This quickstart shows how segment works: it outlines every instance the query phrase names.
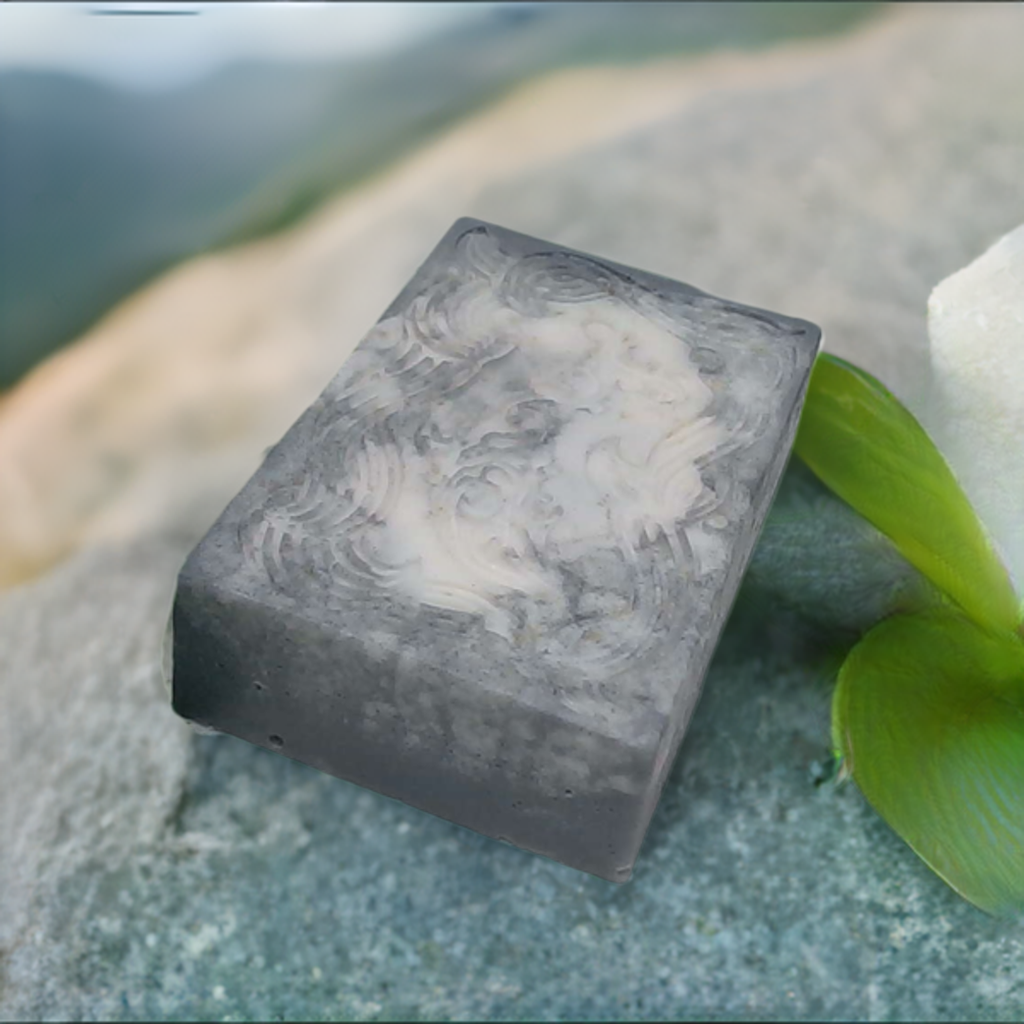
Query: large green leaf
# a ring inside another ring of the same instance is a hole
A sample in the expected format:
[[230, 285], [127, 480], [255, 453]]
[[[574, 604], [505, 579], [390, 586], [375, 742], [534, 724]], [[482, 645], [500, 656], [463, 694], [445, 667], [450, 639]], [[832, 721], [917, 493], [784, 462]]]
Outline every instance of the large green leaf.
[[1015, 634], [985, 631], [952, 609], [889, 618], [872, 629], [852, 651], [841, 671], [833, 703], [833, 741], [844, 762], [844, 773], [851, 774], [870, 803], [935, 872], [972, 903], [993, 913], [1024, 909], [1024, 645]]
[[1016, 630], [1019, 619], [1018, 601], [1006, 570], [947, 463], [919, 423], [885, 387], [867, 373], [835, 357], [821, 355], [815, 364], [794, 450], [829, 488], [893, 541], [903, 556], [980, 624], [1007, 630]]

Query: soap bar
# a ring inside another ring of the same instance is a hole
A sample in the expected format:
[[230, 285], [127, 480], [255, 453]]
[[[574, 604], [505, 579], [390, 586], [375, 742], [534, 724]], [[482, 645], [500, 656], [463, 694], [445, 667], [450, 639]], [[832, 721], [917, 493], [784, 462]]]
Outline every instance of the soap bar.
[[792, 443], [821, 331], [810, 323], [712, 297], [692, 287], [474, 220], [456, 223], [319, 397], [278, 443], [190, 555], [179, 576], [173, 612], [173, 707], [194, 723], [243, 738], [467, 827], [610, 880], [628, 879]]

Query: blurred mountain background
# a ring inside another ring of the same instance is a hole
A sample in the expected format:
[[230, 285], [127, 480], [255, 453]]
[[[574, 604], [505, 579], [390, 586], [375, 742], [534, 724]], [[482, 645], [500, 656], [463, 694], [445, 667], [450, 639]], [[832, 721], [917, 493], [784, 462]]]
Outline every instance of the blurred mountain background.
[[[0, 42], [0, 390], [9, 387], [44, 357], [81, 334], [121, 298], [188, 256], [269, 234], [296, 221], [325, 198], [367, 178], [457, 119], [490, 103], [530, 76], [573, 65], [639, 63], [658, 56], [701, 53], [720, 48], [757, 48], [788, 39], [840, 32], [884, 6], [876, 3], [695, 2], [691, 3], [502, 3], [471, 5], [423, 5], [414, 29], [392, 32], [393, 39], [330, 58], [298, 59], [294, 53], [242, 59], [156, 84], [68, 65], [19, 58], [17, 33]], [[68, 16], [124, 22], [129, 8], [77, 6]], [[135, 18], [146, 31], [161, 32], [166, 21], [195, 23], [199, 18]], [[308, 32], [317, 32], [317, 17], [308, 17]], [[157, 12], [135, 5], [135, 14]]]

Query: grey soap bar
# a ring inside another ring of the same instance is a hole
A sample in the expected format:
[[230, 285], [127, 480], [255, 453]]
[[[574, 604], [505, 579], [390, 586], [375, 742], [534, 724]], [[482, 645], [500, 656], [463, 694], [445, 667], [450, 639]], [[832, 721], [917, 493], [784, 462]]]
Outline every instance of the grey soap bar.
[[318, 398], [274, 448], [189, 557], [180, 575], [173, 614], [173, 704], [180, 716], [271, 749], [486, 834], [616, 882], [629, 877], [657, 798], [701, 690], [703, 677], [788, 455], [821, 332], [810, 323], [724, 301], [679, 283], [472, 220], [458, 221]]

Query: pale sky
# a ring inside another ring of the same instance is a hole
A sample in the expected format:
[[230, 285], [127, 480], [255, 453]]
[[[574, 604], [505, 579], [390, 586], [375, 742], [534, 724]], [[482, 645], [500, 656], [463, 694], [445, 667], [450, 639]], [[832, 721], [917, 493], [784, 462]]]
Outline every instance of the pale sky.
[[258, 3], [122, 2], [112, 1], [104, 3], [0, 3], [0, 70], [16, 67], [71, 71], [141, 88], [167, 88], [193, 80], [233, 59], [252, 58], [292, 60], [321, 59], [383, 51], [449, 26], [491, 13], [498, 3], [375, 2], [307, 2]]

